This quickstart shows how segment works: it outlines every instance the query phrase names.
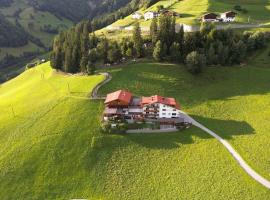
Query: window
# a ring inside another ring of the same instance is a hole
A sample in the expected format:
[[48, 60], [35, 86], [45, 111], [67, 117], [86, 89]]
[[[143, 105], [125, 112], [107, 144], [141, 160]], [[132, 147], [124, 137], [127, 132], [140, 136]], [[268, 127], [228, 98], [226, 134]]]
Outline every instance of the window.
[[166, 113], [162, 113], [162, 115], [166, 115]]
[[166, 109], [162, 109], [162, 111], [166, 111]]
[[173, 116], [176, 116], [176, 113], [172, 113]]

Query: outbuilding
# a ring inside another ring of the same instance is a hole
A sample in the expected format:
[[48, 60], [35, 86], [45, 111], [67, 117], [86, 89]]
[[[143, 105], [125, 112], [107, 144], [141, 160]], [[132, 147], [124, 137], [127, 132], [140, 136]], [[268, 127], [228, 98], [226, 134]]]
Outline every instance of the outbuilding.
[[204, 14], [201, 19], [203, 22], [218, 22], [219, 21], [218, 16], [217, 14], [213, 13], [206, 13], [208, 14]]
[[234, 22], [235, 20], [236, 15], [238, 14], [232, 11], [229, 11], [221, 14], [221, 18], [223, 22]]

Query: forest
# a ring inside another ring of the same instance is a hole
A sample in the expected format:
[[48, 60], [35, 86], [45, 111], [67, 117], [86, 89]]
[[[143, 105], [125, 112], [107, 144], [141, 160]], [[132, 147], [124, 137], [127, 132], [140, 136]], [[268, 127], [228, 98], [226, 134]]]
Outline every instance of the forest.
[[25, 45], [28, 43], [28, 35], [22, 28], [15, 26], [5, 19], [5, 18], [0, 12], [0, 47], [17, 47]]
[[66, 32], [61, 33], [54, 39], [53, 50], [51, 56], [51, 63], [54, 68], [72, 73], [81, 72], [86, 72], [91, 74], [94, 72], [96, 63], [118, 63], [127, 59], [142, 58], [146, 57], [154, 59], [161, 62], [166, 61], [181, 63], [186, 65], [188, 71], [194, 74], [202, 72], [205, 66], [217, 65], [224, 66], [239, 64], [245, 61], [246, 57], [257, 50], [265, 47], [266, 43], [269, 39], [269, 34], [264, 32], [250, 32], [246, 31], [242, 33], [233, 30], [229, 28], [222, 30], [216, 30], [213, 24], [202, 24], [199, 32], [185, 33], [182, 26], [179, 32], [175, 31], [175, 17], [162, 16], [157, 20], [153, 20], [151, 24], [150, 33], [145, 36], [142, 35], [139, 23], [134, 25], [132, 33], [132, 37], [123, 38], [119, 41], [111, 40], [103, 36], [99, 37], [94, 34], [93, 24], [89, 21], [83, 22]]
[[0, 7], [6, 7], [10, 6], [13, 2], [13, 0], [0, 0]]

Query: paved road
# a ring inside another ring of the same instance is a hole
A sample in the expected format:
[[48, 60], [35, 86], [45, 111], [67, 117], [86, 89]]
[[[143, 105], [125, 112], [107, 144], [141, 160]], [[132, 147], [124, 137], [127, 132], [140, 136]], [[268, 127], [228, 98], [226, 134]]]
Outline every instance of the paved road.
[[[215, 26], [217, 30], [219, 30], [224, 29], [229, 27], [233, 29], [237, 29], [252, 28], [257, 28], [263, 26], [260, 24], [245, 24], [229, 23], [225, 23], [223, 24], [218, 24]], [[177, 32], [179, 31], [181, 26], [183, 26], [184, 32], [196, 32], [200, 30], [200, 25], [190, 25], [181, 23], [177, 23], [175, 27]], [[109, 26], [105, 28], [112, 31], [115, 30], [124, 30], [129, 31], [133, 30], [133, 26]], [[141, 26], [141, 30], [147, 32], [151, 31], [150, 30], [150, 27], [146, 26]]]
[[230, 153], [239, 164], [248, 174], [250, 176], [255, 180], [267, 188], [270, 189], [270, 181], [269, 181], [263, 177], [250, 167], [245, 161], [239, 154], [230, 144], [230, 143], [225, 140], [221, 137], [212, 131], [201, 124], [191, 117], [186, 114], [185, 113], [187, 121], [191, 122], [193, 125], [201, 129], [209, 134], [215, 138], [221, 143], [223, 144], [223, 145]]
[[102, 100], [106, 98], [105, 96], [98, 96], [98, 91], [102, 86], [106, 84], [110, 81], [111, 81], [112, 78], [110, 74], [108, 73], [100, 73], [100, 74], [105, 76], [105, 80], [96, 86], [92, 91], [91, 95], [91, 99], [96, 100]]

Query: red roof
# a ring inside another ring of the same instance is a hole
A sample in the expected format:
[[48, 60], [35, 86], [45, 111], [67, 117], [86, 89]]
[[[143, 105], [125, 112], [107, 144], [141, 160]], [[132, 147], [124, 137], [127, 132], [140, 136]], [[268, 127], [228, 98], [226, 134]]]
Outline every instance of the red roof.
[[180, 106], [174, 98], [166, 97], [159, 96], [157, 95], [153, 95], [155, 96], [147, 97], [142, 97], [142, 105], [152, 104], [155, 103], [159, 103], [174, 107], [178, 109], [180, 109]]
[[107, 104], [111, 102], [116, 101], [118, 100], [123, 102], [127, 104], [129, 104], [131, 100], [132, 96], [133, 95], [129, 92], [124, 90], [120, 90], [115, 92], [114, 92], [107, 95], [105, 102], [105, 104]]

